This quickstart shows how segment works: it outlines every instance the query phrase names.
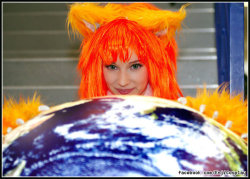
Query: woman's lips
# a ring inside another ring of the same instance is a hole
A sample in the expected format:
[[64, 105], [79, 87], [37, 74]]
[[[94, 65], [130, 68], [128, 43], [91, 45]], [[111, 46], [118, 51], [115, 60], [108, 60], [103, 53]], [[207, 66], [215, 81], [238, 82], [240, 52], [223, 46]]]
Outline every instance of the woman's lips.
[[133, 88], [129, 89], [116, 89], [120, 94], [124, 95], [128, 94], [135, 89]]

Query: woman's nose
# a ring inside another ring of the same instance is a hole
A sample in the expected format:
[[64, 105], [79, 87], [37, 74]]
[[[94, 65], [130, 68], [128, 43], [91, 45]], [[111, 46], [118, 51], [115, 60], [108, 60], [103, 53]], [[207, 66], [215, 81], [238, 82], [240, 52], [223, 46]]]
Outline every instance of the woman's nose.
[[130, 81], [129, 76], [126, 71], [121, 71], [118, 76], [118, 84], [123, 87], [128, 85]]

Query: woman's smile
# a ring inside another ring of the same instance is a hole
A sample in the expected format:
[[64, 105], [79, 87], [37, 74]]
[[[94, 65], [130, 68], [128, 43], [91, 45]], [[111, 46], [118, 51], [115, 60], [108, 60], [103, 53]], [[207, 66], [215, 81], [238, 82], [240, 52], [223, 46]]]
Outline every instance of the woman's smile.
[[126, 95], [132, 92], [135, 88], [127, 89], [120, 89], [114, 88], [122, 95]]

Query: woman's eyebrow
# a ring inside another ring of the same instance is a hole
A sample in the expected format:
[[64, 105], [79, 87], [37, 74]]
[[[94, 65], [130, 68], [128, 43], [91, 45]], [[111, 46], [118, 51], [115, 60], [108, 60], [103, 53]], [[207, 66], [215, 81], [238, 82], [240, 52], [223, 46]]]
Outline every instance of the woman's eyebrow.
[[140, 62], [138, 61], [140, 60], [134, 60], [136, 61], [129, 62], [129, 64], [136, 63]]

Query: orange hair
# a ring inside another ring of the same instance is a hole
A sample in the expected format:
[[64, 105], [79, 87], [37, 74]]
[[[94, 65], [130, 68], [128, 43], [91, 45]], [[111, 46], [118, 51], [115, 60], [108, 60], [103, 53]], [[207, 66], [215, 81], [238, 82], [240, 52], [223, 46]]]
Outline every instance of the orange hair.
[[[77, 31], [84, 35], [84, 39], [81, 45], [82, 49], [78, 66], [82, 76], [79, 91], [79, 95], [81, 99], [107, 95], [107, 86], [102, 72], [103, 65], [108, 65], [116, 61], [118, 56], [124, 62], [129, 61], [130, 57], [130, 50], [133, 50], [138, 57], [139, 61], [145, 65], [149, 74], [149, 82], [153, 92], [153, 96], [169, 99], [176, 99], [180, 96], [183, 96], [178, 84], [175, 76], [176, 70], [177, 44], [174, 38], [175, 31], [179, 29], [181, 21], [185, 18], [185, 13], [183, 6], [179, 12], [166, 11], [160, 10], [150, 4], [141, 3], [136, 3], [128, 5], [109, 4], [104, 7], [89, 3], [79, 4], [77, 3], [72, 5], [68, 17], [68, 26], [71, 24], [73, 31]], [[97, 24], [101, 25], [97, 29]]]
[[153, 91], [153, 96], [171, 99], [178, 99], [178, 93], [182, 95], [175, 77], [176, 65], [176, 52], [177, 46], [173, 38], [166, 46], [152, 33], [146, 30], [135, 22], [124, 19], [116, 19], [100, 27], [92, 37], [83, 47], [78, 67], [82, 74], [82, 76], [79, 93], [81, 98], [86, 98], [98, 96], [105, 96], [107, 93], [107, 87], [103, 75], [102, 66], [116, 61], [118, 56], [124, 62], [130, 59], [129, 49], [134, 50], [140, 62], [146, 65], [149, 73], [149, 82]]

